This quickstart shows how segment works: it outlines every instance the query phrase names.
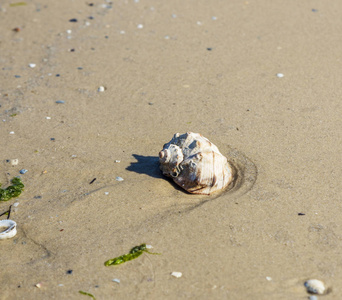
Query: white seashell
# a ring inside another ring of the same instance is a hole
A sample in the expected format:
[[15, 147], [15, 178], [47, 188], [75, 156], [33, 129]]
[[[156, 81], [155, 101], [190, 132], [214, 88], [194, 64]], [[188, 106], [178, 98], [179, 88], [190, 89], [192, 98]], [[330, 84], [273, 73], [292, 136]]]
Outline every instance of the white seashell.
[[173, 272], [170, 274], [174, 277], [178, 278], [182, 277], [182, 273], [180, 272]]
[[322, 281], [315, 279], [310, 279], [305, 282], [304, 285], [309, 293], [318, 294], [324, 294], [326, 289], [324, 284]]
[[190, 193], [199, 194], [210, 194], [214, 192], [222, 190], [228, 186], [234, 180], [234, 168], [228, 162], [226, 157], [222, 155], [216, 146], [200, 134], [189, 132], [182, 135], [178, 133], [174, 135], [170, 142], [164, 145], [162, 150], [159, 153], [160, 168], [165, 176], [172, 177], [174, 182]]
[[17, 232], [16, 227], [17, 223], [12, 220], [1, 220], [0, 223], [0, 239], [4, 239], [11, 238], [15, 236]]

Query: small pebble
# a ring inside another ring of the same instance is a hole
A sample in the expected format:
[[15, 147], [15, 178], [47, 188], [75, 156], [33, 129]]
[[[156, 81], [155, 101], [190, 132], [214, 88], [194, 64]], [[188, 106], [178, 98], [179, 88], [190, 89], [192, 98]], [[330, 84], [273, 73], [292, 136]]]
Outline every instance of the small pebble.
[[60, 77], [60, 74], [56, 74], [56, 77]]
[[120, 163], [122, 161], [118, 160], [115, 160], [115, 163]]
[[154, 247], [151, 245], [146, 245], [146, 249], [152, 249]]
[[182, 277], [182, 273], [180, 272], [173, 272], [170, 274], [174, 277], [178, 278]]
[[19, 161], [18, 159], [11, 159], [10, 162], [12, 166], [14, 166], [18, 165]]
[[201, 26], [203, 24], [199, 21], [197, 21], [197, 25]]
[[68, 269], [66, 273], [68, 274], [72, 274], [73, 272], [73, 270], [69, 269], [69, 271]]
[[25, 169], [22, 169], [18, 172], [21, 174], [24, 174], [29, 171]]
[[64, 104], [66, 102], [63, 100], [57, 100], [56, 103], [59, 104]]
[[217, 20], [217, 17], [216, 16], [212, 16], [211, 19], [213, 20]]
[[319, 294], [321, 295], [325, 293], [325, 286], [323, 282], [319, 280], [315, 279], [310, 279], [305, 282], [304, 284], [305, 288], [306, 286], [307, 292], [315, 294]]
[[12, 131], [8, 134], [16, 134], [14, 133], [16, 132]]
[[70, 18], [69, 22], [75, 22], [79, 21], [75, 18], [71, 19]]
[[83, 67], [79, 67], [76, 69], [81, 70], [83, 69]]
[[101, 86], [98, 88], [98, 92], [104, 92], [105, 91], [105, 87]]
[[272, 279], [272, 278], [267, 276], [266, 279], [266, 280], [271, 281]]
[[47, 120], [50, 120], [52, 118], [50, 117], [46, 117]]
[[105, 192], [105, 195], [109, 195], [109, 192]]
[[71, 34], [72, 32], [72, 30], [66, 30], [67, 34]]
[[65, 285], [63, 284], [58, 284], [58, 286], [62, 287], [63, 286]]
[[121, 29], [120, 34], [125, 34], [125, 32], [126, 31], [122, 30]]
[[42, 287], [42, 283], [38, 283], [35, 285], [37, 288], [41, 288]]
[[116, 181], [123, 181], [124, 179], [122, 177], [118, 176], [116, 177]]
[[279, 78], [285, 77], [284, 76], [284, 74], [280, 73], [278, 73], [275, 75]]
[[312, 9], [312, 12], [317, 12], [319, 10], [315, 9]]
[[18, 75], [13, 76], [16, 78], [20, 78], [22, 76]]
[[144, 27], [143, 24], [138, 24], [137, 27], [138, 29], [142, 29]]
[[19, 202], [15, 202], [12, 206], [14, 207], [18, 207], [20, 203]]
[[31, 68], [35, 68], [36, 66], [36, 64], [32, 63], [30, 63], [29, 66]]
[[50, 138], [51, 141], [55, 141], [55, 138]]
[[309, 295], [309, 300], [318, 300], [317, 296], [311, 295], [310, 297]]
[[173, 17], [171, 18], [177, 18], [177, 15], [175, 14], [170, 15]]
[[120, 279], [114, 278], [116, 279], [112, 279], [113, 282], [120, 283]]

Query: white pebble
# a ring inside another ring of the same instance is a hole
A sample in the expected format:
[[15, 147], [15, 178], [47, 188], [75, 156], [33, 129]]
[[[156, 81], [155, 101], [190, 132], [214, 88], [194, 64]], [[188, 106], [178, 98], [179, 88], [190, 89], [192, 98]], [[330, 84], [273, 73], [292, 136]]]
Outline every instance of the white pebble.
[[52, 118], [50, 117], [46, 117], [46, 119], [50, 120]]
[[123, 181], [124, 179], [122, 177], [118, 176], [116, 177], [116, 181]]
[[170, 36], [167, 35], [163, 38], [167, 39], [170, 39]]
[[16, 132], [12, 131], [8, 134], [16, 134], [14, 133]]
[[11, 159], [10, 162], [12, 166], [18, 165], [19, 161], [18, 159]]
[[35, 68], [36, 66], [36, 64], [32, 63], [30, 63], [29, 66], [31, 68]]
[[146, 249], [152, 249], [154, 247], [151, 245], [146, 245]]
[[116, 279], [112, 279], [113, 282], [120, 283], [120, 279], [114, 278]]
[[115, 160], [115, 163], [120, 163], [120, 160]]
[[325, 292], [325, 286], [323, 282], [319, 280], [315, 279], [310, 279], [305, 282], [304, 285], [309, 293], [318, 294], [324, 294]]
[[172, 272], [171, 275], [177, 278], [178, 278], [182, 277], [182, 273], [180, 272]]
[[13, 205], [13, 207], [18, 207], [20, 203], [19, 202], [15, 202]]
[[62, 287], [63, 286], [65, 285], [63, 284], [58, 284], [58, 286]]
[[126, 31], [122, 30], [121, 29], [120, 34], [125, 34], [125, 32]]
[[138, 24], [137, 27], [138, 29], [142, 29], [144, 27], [143, 24]]
[[212, 16], [211, 19], [213, 20], [217, 20], [217, 17], [216, 16]]
[[171, 18], [177, 18], [177, 15], [175, 14], [170, 15], [173, 17]]
[[197, 25], [201, 26], [202, 24], [202, 22], [198, 21], [197, 20]]
[[285, 77], [284, 76], [284, 74], [280, 73], [278, 73], [275, 75], [279, 78]]
[[92, 24], [90, 22], [86, 21], [85, 24], [85, 26], [90, 26]]
[[309, 300], [318, 300], [317, 296], [311, 295], [309, 298]]
[[101, 86], [98, 88], [98, 92], [104, 92], [105, 91], [105, 87]]
[[266, 280], [271, 281], [272, 279], [272, 278], [267, 276], [266, 279]]
[[71, 34], [72, 32], [72, 30], [67, 30], [67, 32], [66, 30], [67, 34]]
[[110, 192], [105, 192], [105, 195], [108, 195], [109, 193]]

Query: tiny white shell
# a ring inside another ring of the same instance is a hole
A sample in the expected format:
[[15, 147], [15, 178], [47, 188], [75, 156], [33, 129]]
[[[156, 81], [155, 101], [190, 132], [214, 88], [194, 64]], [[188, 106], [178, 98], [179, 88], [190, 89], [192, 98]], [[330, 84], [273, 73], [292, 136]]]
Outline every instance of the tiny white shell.
[[326, 290], [324, 283], [322, 281], [315, 279], [310, 279], [305, 282], [304, 285], [309, 293], [318, 294], [324, 294]]
[[15, 236], [17, 232], [16, 227], [17, 223], [12, 220], [1, 220], [0, 223], [0, 239], [6, 239], [11, 238]]
[[173, 272], [170, 274], [174, 277], [178, 278], [182, 277], [182, 273], [180, 272]]

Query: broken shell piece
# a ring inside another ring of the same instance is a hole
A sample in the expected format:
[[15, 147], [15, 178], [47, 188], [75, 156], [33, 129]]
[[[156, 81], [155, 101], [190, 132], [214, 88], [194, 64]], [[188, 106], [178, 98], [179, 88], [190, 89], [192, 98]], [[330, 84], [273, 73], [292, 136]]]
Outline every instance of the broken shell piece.
[[12, 220], [1, 220], [0, 223], [0, 239], [6, 239], [11, 238], [15, 236], [17, 232], [16, 227], [17, 223]]
[[182, 273], [180, 272], [173, 272], [170, 274], [174, 277], [178, 278], [182, 277]]
[[214, 192], [222, 190], [228, 186], [234, 180], [234, 169], [225, 156], [222, 155], [216, 146], [200, 134], [191, 132], [180, 135], [179, 133], [175, 134], [169, 143], [165, 144], [159, 154], [160, 168], [165, 176], [172, 177], [174, 182], [190, 193], [199, 194], [210, 194]]
[[318, 294], [324, 294], [326, 289], [324, 284], [322, 281], [315, 279], [310, 279], [305, 282], [304, 285], [309, 293]]

